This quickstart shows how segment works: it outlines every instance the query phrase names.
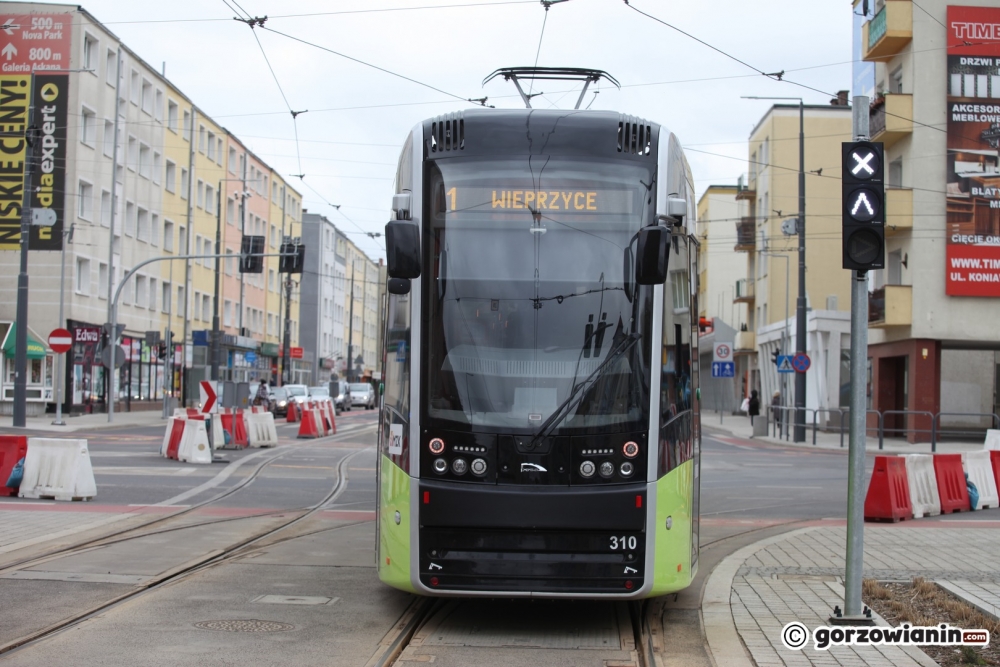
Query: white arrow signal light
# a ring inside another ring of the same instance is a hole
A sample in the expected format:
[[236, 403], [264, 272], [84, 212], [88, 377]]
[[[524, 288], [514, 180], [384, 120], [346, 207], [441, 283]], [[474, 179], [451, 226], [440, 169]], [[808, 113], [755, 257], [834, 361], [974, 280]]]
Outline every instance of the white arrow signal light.
[[875, 211], [864, 192], [861, 192], [858, 197], [851, 212], [852, 216], [856, 216], [860, 208], [863, 204], [867, 210], [869, 216], [874, 217]]
[[[870, 176], [874, 175], [875, 171], [873, 167], [869, 163], [874, 159], [874, 152], [870, 152], [863, 157], [857, 153], [851, 153], [856, 163], [852, 170], [853, 175]], [[862, 169], [866, 173], [862, 174]]]

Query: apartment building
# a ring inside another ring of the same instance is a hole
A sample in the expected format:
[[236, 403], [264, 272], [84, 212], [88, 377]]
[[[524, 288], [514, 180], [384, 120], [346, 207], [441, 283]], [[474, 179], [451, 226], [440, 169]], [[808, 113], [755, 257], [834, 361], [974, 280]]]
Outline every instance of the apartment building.
[[[57, 225], [33, 232], [29, 262], [29, 415], [54, 408], [56, 384], [64, 384], [65, 411], [106, 410], [109, 380], [120, 409], [158, 408], [165, 394], [197, 400], [197, 380], [207, 376], [216, 276], [214, 259], [164, 261], [160, 258], [216, 253], [216, 229], [221, 221], [224, 247], [238, 254], [240, 226], [236, 226], [237, 199], [249, 218], [251, 230], [276, 239], [277, 209], [271, 202], [270, 185], [278, 182], [289, 213], [281, 220], [293, 233], [301, 212], [301, 199], [270, 167], [245, 150], [228, 131], [203, 113], [182, 91], [81, 7], [61, 4], [5, 3], [17, 39], [38, 40], [31, 27], [45, 23], [46, 49], [20, 49], [17, 61], [0, 76], [0, 86], [29, 89], [32, 69], [47, 72], [36, 75], [58, 111], [55, 129], [58, 157], [51, 169], [55, 189], [39, 190], [39, 204], [57, 212]], [[275, 378], [275, 365], [262, 346], [278, 342], [281, 292], [267, 292], [266, 273], [251, 279], [240, 311], [238, 278], [226, 274], [219, 306], [224, 323], [225, 379]], [[0, 411], [10, 411], [13, 391], [13, 327], [16, 305], [15, 280], [0, 283], [0, 337], [4, 366], [0, 379]], [[126, 326], [120, 343], [126, 360], [115, 373], [107, 373], [100, 358], [104, 345], [101, 325], [111, 320], [111, 303], [117, 294], [117, 321]], [[0, 219], [0, 272], [12, 279], [18, 272], [16, 216]], [[66, 326], [76, 339], [62, 378], [57, 377], [55, 359], [44, 343], [50, 329]], [[234, 181], [229, 146], [238, 146], [249, 170], [247, 187]], [[252, 351], [260, 360], [247, 366], [246, 351]], [[124, 275], [137, 267], [134, 277], [122, 285]], [[267, 329], [268, 315], [276, 323], [273, 335]], [[47, 62], [28, 61], [44, 52]], [[236, 261], [228, 261], [222, 269], [232, 271]], [[293, 313], [297, 318], [297, 294], [293, 294]], [[173, 345], [157, 343], [165, 340], [169, 329]], [[59, 282], [62, 257], [66, 280]], [[230, 301], [228, 325], [223, 301]]]
[[[746, 187], [734, 194], [739, 207], [734, 250], [747, 253], [745, 280], [732, 300], [747, 305], [746, 330], [737, 332], [735, 344], [744, 392], [757, 389], [767, 402], [778, 391], [784, 405], [793, 405], [794, 376], [778, 372], [772, 360], [773, 353], [792, 354], [796, 349], [796, 304], [798, 292], [798, 238], [794, 220], [798, 215], [800, 106], [782, 103], [773, 105], [756, 124], [749, 137], [749, 174]], [[851, 138], [851, 112], [845, 91], [827, 105], [806, 105], [802, 108], [805, 143], [806, 199], [805, 203], [807, 334], [805, 347], [813, 362], [807, 375], [807, 409], [830, 410], [847, 404], [848, 371], [850, 290], [849, 273], [840, 268], [840, 143]], [[825, 412], [819, 421], [831, 418]]]
[[312, 252], [307, 253], [301, 280], [301, 302], [304, 307], [301, 320], [301, 338], [303, 346], [316, 351], [312, 367], [313, 382], [319, 384], [338, 378], [338, 361], [342, 372], [346, 367], [346, 351], [343, 334], [345, 327], [343, 308], [345, 297], [345, 267], [343, 262], [337, 262], [338, 228], [325, 216], [306, 211], [303, 215], [302, 228], [302, 240]]
[[[1000, 122], [998, 116], [1000, 93], [1000, 39], [992, 28], [1000, 22], [1000, 9], [994, 1], [971, 0], [955, 6], [941, 0], [927, 0], [918, 7], [908, 0], [875, 0], [868, 15], [855, 18], [855, 51], [865, 62], [855, 63], [855, 95], [870, 95], [870, 138], [885, 144], [886, 204], [886, 269], [874, 272], [869, 313], [869, 408], [885, 412], [886, 429], [906, 431], [911, 440], [928, 440], [931, 430], [994, 427], [1000, 366], [1000, 339], [990, 305], [1000, 294]], [[854, 3], [854, 12], [862, 14], [862, 2]], [[941, 414], [935, 425], [928, 414]]]

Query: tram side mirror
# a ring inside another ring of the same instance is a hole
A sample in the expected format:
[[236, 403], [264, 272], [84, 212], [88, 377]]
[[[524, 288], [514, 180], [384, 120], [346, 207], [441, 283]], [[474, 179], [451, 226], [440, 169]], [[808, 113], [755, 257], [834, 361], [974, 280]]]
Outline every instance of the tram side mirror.
[[668, 266], [668, 252], [670, 237], [670, 230], [662, 226], [656, 225], [642, 228], [638, 235], [635, 268], [635, 282], [640, 285], [653, 285], [662, 284], [666, 281]]
[[634, 275], [633, 270], [633, 262], [632, 249], [631, 244], [625, 248], [623, 261], [624, 277], [623, 285], [626, 298], [630, 303], [633, 301], [633, 291], [634, 287], [633, 282]]
[[411, 282], [409, 279], [397, 278], [390, 278], [387, 285], [388, 293], [396, 295], [404, 295], [409, 294], [411, 287]]
[[390, 278], [411, 279], [419, 277], [421, 272], [420, 253], [420, 237], [419, 226], [413, 222], [398, 220], [388, 222], [385, 228], [387, 259], [387, 273]]

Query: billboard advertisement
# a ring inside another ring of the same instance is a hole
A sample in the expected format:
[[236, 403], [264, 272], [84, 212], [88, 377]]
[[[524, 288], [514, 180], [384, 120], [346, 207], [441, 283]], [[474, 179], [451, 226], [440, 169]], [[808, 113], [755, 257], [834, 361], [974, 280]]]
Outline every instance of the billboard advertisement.
[[[56, 214], [56, 224], [51, 227], [31, 227], [28, 247], [33, 250], [61, 250], [65, 209], [67, 115], [69, 102], [68, 75], [50, 72], [70, 68], [71, 24], [72, 14], [42, 14], [20, 15], [4, 14], [0, 37], [0, 250], [19, 250], [26, 150], [25, 133], [28, 126], [29, 103], [35, 109], [33, 123], [38, 129], [38, 145], [34, 147], [34, 163], [30, 207], [52, 209]], [[36, 80], [32, 86], [33, 73]]]
[[957, 296], [1000, 297], [1000, 8], [949, 6], [947, 10], [947, 182], [946, 295]]

